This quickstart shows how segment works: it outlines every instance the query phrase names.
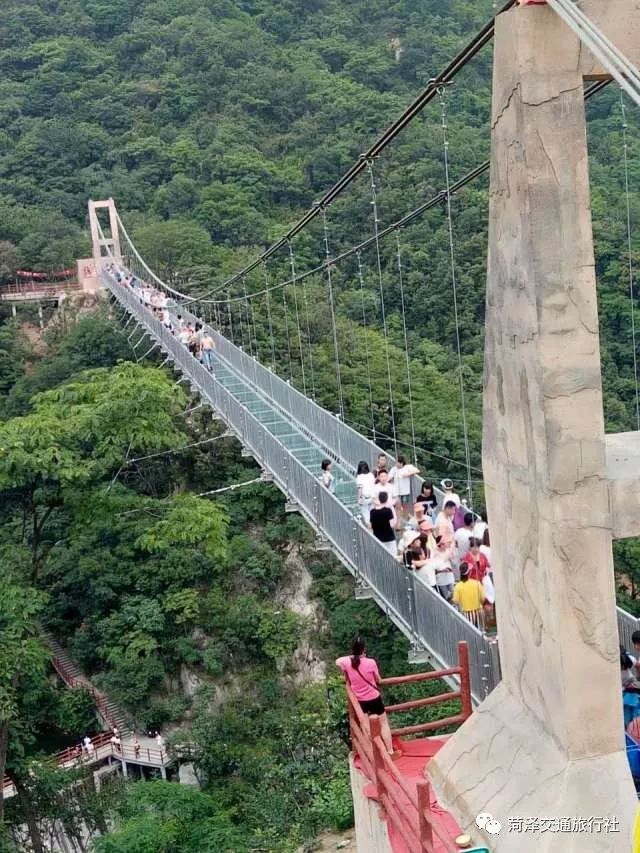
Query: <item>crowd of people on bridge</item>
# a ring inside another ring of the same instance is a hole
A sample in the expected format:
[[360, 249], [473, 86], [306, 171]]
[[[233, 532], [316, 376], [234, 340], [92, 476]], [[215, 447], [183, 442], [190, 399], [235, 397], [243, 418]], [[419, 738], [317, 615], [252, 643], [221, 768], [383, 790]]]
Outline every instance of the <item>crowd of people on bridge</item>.
[[[424, 481], [416, 497], [412, 490], [413, 479], [420, 474], [419, 469], [400, 454], [391, 466], [386, 454], [380, 453], [372, 468], [365, 460], [358, 463], [356, 478], [357, 501], [362, 520], [385, 550], [407, 569], [413, 572], [435, 592], [454, 605], [468, 618], [479, 626], [483, 626], [485, 610], [491, 612], [495, 601], [491, 563], [489, 533], [487, 523], [465, 506], [450, 479], [441, 480], [442, 495], [439, 499], [432, 482]], [[165, 292], [138, 278], [127, 270], [112, 263], [104, 268], [118, 284], [132, 291], [139, 300], [210, 372], [213, 368], [214, 340], [208, 329], [194, 319], [183, 318]], [[321, 462], [321, 483], [331, 492], [335, 492], [336, 482], [330, 458]]]
[[[401, 455], [390, 466], [386, 454], [380, 453], [372, 470], [365, 460], [358, 462], [356, 478], [357, 500], [362, 520], [383, 548], [406, 569], [412, 571], [431, 589], [458, 608], [467, 618], [479, 627], [484, 627], [486, 616], [492, 618], [495, 604], [489, 530], [486, 520], [465, 506], [450, 479], [443, 479], [440, 483], [442, 494], [439, 500], [432, 482], [424, 481], [416, 498], [412, 494], [412, 479], [421, 472]], [[321, 467], [321, 483], [332, 492], [335, 486], [331, 460], [325, 459]]]
[[165, 292], [134, 276], [126, 270], [119, 268], [113, 263], [106, 266], [105, 271], [112, 276], [117, 283], [133, 291], [139, 300], [155, 317], [166, 328], [211, 372], [213, 371], [213, 358], [215, 347], [215, 342], [209, 331], [200, 322], [187, 320], [180, 314], [172, 311], [173, 304]]

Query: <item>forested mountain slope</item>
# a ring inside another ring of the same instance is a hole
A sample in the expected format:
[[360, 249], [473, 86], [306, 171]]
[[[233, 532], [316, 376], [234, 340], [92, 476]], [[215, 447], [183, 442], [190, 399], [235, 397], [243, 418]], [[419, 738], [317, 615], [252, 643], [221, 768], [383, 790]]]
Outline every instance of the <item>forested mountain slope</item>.
[[[0, 562], [12, 570], [3, 580], [10, 605], [31, 602], [23, 617], [48, 623], [97, 681], [124, 702], [140, 725], [160, 725], [189, 717], [208, 787], [203, 794], [145, 789], [119, 802], [121, 831], [102, 841], [105, 853], [139, 850], [141, 837], [155, 850], [292, 850], [322, 827], [348, 825], [350, 807], [340, 730], [341, 692], [327, 698], [324, 685], [299, 686], [289, 658], [301, 635], [316, 629], [286, 607], [280, 592], [294, 581], [290, 552], [300, 554], [313, 578], [311, 593], [326, 622], [319, 633], [321, 657], [329, 661], [357, 628], [370, 632], [384, 670], [400, 670], [407, 645], [372, 604], [353, 601], [351, 586], [334, 563], [312, 551], [305, 526], [285, 514], [280, 496], [264, 484], [203, 508], [201, 499], [182, 496], [256, 475], [253, 467], [228, 440], [118, 473], [128, 442], [110, 433], [111, 454], [93, 468], [80, 438], [88, 423], [60, 415], [66, 400], [85, 400], [98, 384], [111, 389], [110, 406], [128, 399], [125, 385], [136, 380], [169, 419], [164, 438], [150, 430], [159, 449], [210, 434], [211, 424], [201, 413], [185, 423], [185, 401], [161, 372], [123, 364], [132, 349], [111, 318], [101, 315], [70, 323], [66, 335], [53, 335], [39, 358], [4, 314], [0, 326], [0, 433], [19, 445], [27, 426], [34, 441], [64, 427], [67, 456], [52, 461], [39, 446], [47, 484], [32, 488], [38, 512], [48, 512], [46, 534], [36, 549], [25, 523], [30, 469], [24, 456], [20, 483], [12, 466], [1, 469]], [[86, 225], [86, 199], [113, 196], [143, 256], [169, 281], [197, 294], [215, 287], [278, 236], [326, 190], [493, 12], [492, 0], [4, 0], [0, 9], [0, 284], [17, 270], [64, 268], [90, 251]], [[413, 409], [409, 405], [396, 240], [381, 243], [381, 279], [372, 250], [362, 253], [362, 281], [355, 257], [333, 271], [345, 417], [366, 431], [372, 420], [382, 442], [396, 427], [405, 448], [413, 430], [424, 473], [465, 476], [447, 221], [440, 205], [400, 234]], [[607, 428], [618, 431], [636, 426], [621, 115], [618, 94], [611, 86], [588, 104]], [[444, 187], [442, 109], [446, 109], [452, 179], [459, 178], [489, 155], [490, 48], [373, 164], [381, 224], [388, 225]], [[479, 467], [487, 197], [485, 177], [454, 199], [454, 252], [458, 281], [460, 341], [472, 463]], [[10, 770], [28, 779], [30, 759], [46, 752], [42, 733], [73, 737], [87, 721], [87, 707], [49, 684], [44, 660], [35, 653], [23, 688], [10, 709], [18, 732], [9, 751]], [[335, 411], [339, 401], [326, 278], [316, 275], [305, 284], [310, 307], [309, 333], [317, 401]], [[366, 173], [327, 212], [327, 237], [332, 255], [372, 233], [371, 181]], [[639, 164], [636, 111], [628, 108], [632, 270], [638, 263]], [[292, 243], [298, 272], [315, 267], [326, 255], [321, 221]], [[274, 358], [279, 371], [301, 384], [300, 357], [287, 364], [289, 328], [281, 307], [274, 309]], [[56, 812], [58, 779], [37, 778], [23, 803]], [[631, 541], [617, 547], [618, 568], [637, 578], [637, 545]], [[270, 352], [264, 299], [254, 302], [258, 349]], [[273, 284], [290, 273], [287, 251], [276, 256], [266, 273]], [[193, 700], [183, 698], [181, 678], [195, 671], [205, 687]], [[390, 406], [381, 293], [384, 297], [395, 413]], [[265, 285], [263, 269], [246, 278], [249, 293]], [[178, 535], [186, 517], [191, 536], [186, 543]], [[87, 369], [103, 371], [90, 381], [77, 375]], [[163, 526], [153, 513], [168, 513], [173, 524]], [[15, 804], [14, 824], [27, 819]]]
[[[333, 0], [235, 3], [210, 0], [55, 0], [7, 0], [0, 15], [0, 267], [56, 267], [88, 252], [85, 223], [86, 198], [114, 196], [143, 254], [165, 277], [200, 291], [214, 285], [276, 237], [338, 177], [495, 10], [490, 0], [418, 0], [393, 3]], [[402, 246], [418, 446], [456, 461], [463, 458], [447, 231], [442, 209], [436, 209], [405, 233]], [[594, 214], [599, 247], [607, 416], [610, 429], [633, 425], [634, 388], [626, 278], [621, 125], [615, 91], [601, 93], [589, 107], [593, 130]], [[370, 424], [372, 419], [363, 389], [363, 338], [370, 349], [375, 428], [386, 435], [393, 431], [384, 367], [381, 308], [374, 258], [366, 252], [363, 258], [367, 333], [363, 333], [355, 262], [340, 266], [335, 279], [346, 414], [353, 423]], [[461, 339], [473, 461], [479, 463], [479, 408], [486, 240], [486, 181], [479, 181], [455, 201], [454, 209]], [[386, 225], [441, 189], [444, 181], [440, 105], [434, 102], [376, 163], [380, 219]], [[446, 95], [452, 177], [459, 177], [488, 156], [491, 48], [475, 58]], [[391, 241], [382, 246], [383, 284], [387, 310], [399, 433], [406, 443], [410, 430], [395, 251]], [[309, 279], [310, 332], [320, 403], [334, 408], [337, 399], [325, 280]], [[328, 212], [331, 250], [335, 252], [372, 232], [370, 193], [366, 176]], [[294, 242], [298, 271], [313, 267], [324, 257], [323, 232], [318, 225]], [[633, 225], [636, 220], [638, 167], [635, 141], [630, 147]], [[285, 322], [276, 316], [277, 360], [284, 372]], [[421, 463], [461, 476], [462, 468], [424, 454]], [[288, 274], [288, 258], [283, 254], [271, 268], [272, 282]], [[267, 347], [263, 302], [256, 305], [258, 336]], [[246, 282], [250, 293], [264, 283], [261, 269]], [[292, 375], [299, 382], [301, 369], [294, 363]]]

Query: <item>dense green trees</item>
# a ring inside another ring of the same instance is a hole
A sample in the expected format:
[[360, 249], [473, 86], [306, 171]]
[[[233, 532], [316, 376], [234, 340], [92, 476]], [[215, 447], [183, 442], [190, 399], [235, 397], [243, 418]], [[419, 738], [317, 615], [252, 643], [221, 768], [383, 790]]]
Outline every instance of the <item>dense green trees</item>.
[[[47, 685], [34, 625], [36, 615], [59, 635], [97, 683], [121, 701], [140, 727], [191, 718], [197, 759], [207, 793], [157, 785], [127, 790], [115, 805], [95, 804], [95, 828], [111, 808], [119, 829], [99, 843], [101, 851], [292, 849], [322, 826], [342, 827], [350, 820], [338, 703], [317, 687], [300, 688], [290, 654], [310, 631], [330, 662], [357, 628], [374, 637], [383, 668], [402, 671], [407, 645], [373, 604], [353, 602], [350, 585], [334, 563], [311, 552], [303, 523], [283, 513], [281, 496], [266, 483], [209, 503], [193, 495], [254, 475], [231, 439], [176, 452], [212, 430], [206, 415], [182, 416], [189, 403], [165, 372], [128, 363], [132, 347], [105, 311], [61, 325], [33, 349], [11, 321], [0, 324], [0, 562], [7, 595], [0, 607], [18, 651], [7, 663], [0, 693], [0, 725], [15, 727], [7, 751], [9, 770], [25, 781], [10, 820], [37, 828], [33, 814], [52, 815], [64, 805], [52, 792], [59, 780], [32, 765], [52, 731], [57, 739], [85, 720], [81, 699]], [[88, 251], [86, 199], [113, 196], [143, 256], [165, 279], [194, 294], [213, 289], [277, 236], [343, 172], [492, 11], [492, 2], [464, 0], [313, 0], [220, 0], [6, 0], [0, 12], [0, 284], [11, 279], [17, 267], [65, 268]], [[394, 239], [381, 241], [380, 276], [374, 245], [352, 258], [332, 270], [345, 418], [388, 445], [394, 422], [405, 449], [415, 434], [424, 473], [464, 476], [458, 370], [465, 380], [472, 464], [479, 465], [487, 193], [484, 178], [454, 200], [454, 226], [462, 363], [458, 366], [447, 227], [439, 206], [400, 233], [401, 271]], [[609, 430], [633, 429], [635, 388], [629, 312], [620, 114], [615, 92], [593, 98], [589, 109], [606, 421]], [[303, 286], [283, 288], [232, 309], [235, 339], [301, 388], [303, 359], [307, 391], [334, 412], [339, 404], [327, 276], [311, 276]], [[375, 164], [380, 221], [386, 226], [444, 187], [440, 102], [426, 110]], [[455, 179], [488, 156], [490, 56], [487, 50], [446, 93], [452, 174]], [[373, 231], [369, 177], [365, 175], [327, 213], [329, 251], [334, 255]], [[324, 629], [288, 609], [282, 599], [298, 549], [313, 576], [312, 593], [328, 620]], [[325, 258], [323, 229], [318, 221], [292, 243], [298, 272], [314, 268]], [[635, 114], [629, 111], [633, 261], [638, 262], [639, 167]], [[627, 597], [637, 599], [636, 543], [622, 543], [616, 554]], [[289, 278], [290, 266], [286, 246], [265, 272], [271, 285]], [[264, 288], [265, 270], [258, 269], [230, 291], [235, 297]], [[400, 275], [403, 279], [413, 406], [409, 405]], [[193, 676], [201, 687], [185, 697], [182, 685]], [[175, 452], [130, 464], [129, 459], [171, 449]], [[302, 327], [299, 339], [293, 316], [299, 307]], [[383, 335], [382, 296], [388, 337]]]

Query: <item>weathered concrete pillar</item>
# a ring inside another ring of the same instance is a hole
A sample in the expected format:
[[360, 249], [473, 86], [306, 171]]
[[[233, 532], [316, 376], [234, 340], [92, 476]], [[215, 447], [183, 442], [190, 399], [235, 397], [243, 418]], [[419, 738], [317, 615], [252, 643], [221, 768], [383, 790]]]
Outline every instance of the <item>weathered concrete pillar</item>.
[[[121, 250], [119, 230], [114, 199], [110, 198], [106, 200], [96, 201], [89, 200], [89, 219], [94, 261], [98, 261], [106, 256], [111, 255], [116, 259], [121, 259]], [[98, 214], [98, 210], [107, 210], [109, 223], [104, 239], [100, 237]]]
[[[496, 576], [498, 629], [503, 681], [429, 765], [440, 801], [469, 829], [480, 811], [490, 813], [503, 825], [500, 835], [487, 836], [494, 851], [591, 851], [601, 853], [630, 850], [632, 818], [638, 805], [624, 751], [620, 674], [612, 557], [612, 526], [606, 465], [597, 310], [583, 88], [585, 57], [577, 39], [547, 6], [519, 7], [500, 16], [496, 26], [485, 364], [483, 463]], [[578, 818], [614, 818], [608, 830], [567, 831]]]

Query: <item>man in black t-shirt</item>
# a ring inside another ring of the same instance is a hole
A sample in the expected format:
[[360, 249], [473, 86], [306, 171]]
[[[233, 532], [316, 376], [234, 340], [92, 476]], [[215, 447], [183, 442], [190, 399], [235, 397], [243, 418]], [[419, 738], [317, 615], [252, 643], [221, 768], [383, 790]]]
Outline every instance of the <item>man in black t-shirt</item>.
[[394, 557], [397, 555], [397, 547], [394, 529], [395, 529], [397, 522], [396, 516], [394, 510], [385, 505], [389, 495], [383, 491], [376, 496], [374, 507], [370, 510], [370, 520], [369, 525], [374, 535], [386, 550]]

